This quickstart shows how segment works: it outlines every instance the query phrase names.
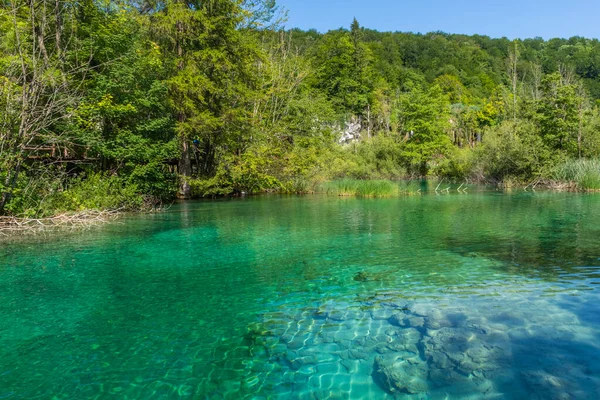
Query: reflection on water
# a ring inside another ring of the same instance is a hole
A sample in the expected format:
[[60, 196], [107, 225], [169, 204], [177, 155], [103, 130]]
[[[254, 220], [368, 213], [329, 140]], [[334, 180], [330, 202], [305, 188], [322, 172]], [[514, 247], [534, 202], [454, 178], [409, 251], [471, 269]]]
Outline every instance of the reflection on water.
[[325, 197], [265, 197], [234, 201], [186, 203], [156, 215], [133, 216], [103, 229], [43, 242], [6, 245], [0, 249], [0, 398], [17, 399], [130, 398], [435, 399], [595, 399], [600, 397], [600, 301], [598, 287], [600, 280], [600, 196], [550, 193], [505, 195], [485, 192], [465, 195], [427, 195], [396, 199], [353, 199]]

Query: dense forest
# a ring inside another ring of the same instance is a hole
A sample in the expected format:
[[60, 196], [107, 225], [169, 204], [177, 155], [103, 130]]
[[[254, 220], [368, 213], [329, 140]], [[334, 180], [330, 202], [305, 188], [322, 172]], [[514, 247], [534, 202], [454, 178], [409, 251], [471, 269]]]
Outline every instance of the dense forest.
[[322, 183], [342, 178], [394, 180], [433, 177], [463, 182], [490, 182], [508, 185], [545, 181], [573, 181], [581, 188], [600, 188], [600, 40], [583, 38], [514, 40], [441, 33], [379, 32], [361, 27], [356, 19], [343, 28], [325, 33], [280, 28], [284, 14], [273, 0], [114, 1], [110, 0], [4, 0], [0, 6], [0, 215], [41, 216], [72, 210], [151, 207], [171, 199], [273, 191], [299, 194], [313, 191]]

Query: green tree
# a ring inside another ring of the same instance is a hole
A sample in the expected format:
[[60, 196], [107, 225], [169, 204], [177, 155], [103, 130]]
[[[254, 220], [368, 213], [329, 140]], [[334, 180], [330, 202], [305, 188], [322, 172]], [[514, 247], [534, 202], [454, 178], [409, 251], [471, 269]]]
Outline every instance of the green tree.
[[362, 118], [368, 113], [374, 86], [374, 80], [372, 66], [372, 56], [369, 49], [362, 40], [362, 30], [355, 18], [350, 32], [344, 30], [328, 33], [317, 49], [313, 62], [316, 66], [315, 86], [326, 93], [329, 99], [335, 104], [339, 111], [344, 112]]
[[451, 144], [447, 133], [450, 119], [447, 99], [439, 86], [435, 85], [426, 91], [416, 88], [409, 92], [400, 94], [394, 108], [394, 118], [398, 124], [400, 134], [405, 136], [407, 141], [404, 147], [403, 156], [410, 168], [417, 171], [423, 176], [427, 175], [429, 169], [428, 164], [437, 157], [442, 156], [447, 148]]
[[179, 170], [181, 176], [180, 197], [189, 198], [192, 193], [188, 181], [192, 174], [192, 164], [190, 158], [191, 142], [193, 138], [201, 142], [193, 148], [198, 153], [199, 161], [197, 174], [209, 176], [215, 173], [220, 152], [226, 148], [235, 153], [243, 143], [248, 124], [247, 106], [250, 102], [254, 81], [254, 68], [259, 52], [252, 35], [246, 35], [238, 28], [246, 20], [247, 12], [237, 0], [184, 1], [166, 1], [157, 8], [157, 12], [150, 15], [150, 21], [156, 40], [160, 45], [167, 65], [169, 96], [175, 115], [177, 133], [180, 141], [181, 151]]
[[545, 76], [542, 81], [542, 97], [538, 104], [538, 113], [540, 133], [546, 144], [552, 149], [561, 151], [571, 156], [576, 156], [578, 153], [578, 139], [579, 116], [578, 111], [582, 98], [577, 94], [576, 85], [565, 83], [560, 73], [554, 73]]

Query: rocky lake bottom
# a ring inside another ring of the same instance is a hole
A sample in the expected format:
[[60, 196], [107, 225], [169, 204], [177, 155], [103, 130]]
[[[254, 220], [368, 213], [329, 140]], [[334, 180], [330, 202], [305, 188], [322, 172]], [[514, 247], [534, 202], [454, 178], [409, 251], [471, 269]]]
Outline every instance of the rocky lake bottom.
[[0, 249], [0, 399], [351, 399], [600, 399], [600, 226], [600, 196], [550, 193], [509, 195], [485, 192], [466, 195], [424, 196], [402, 199], [344, 199], [324, 197], [266, 197], [243, 200], [185, 203], [161, 214], [129, 216], [105, 227], [75, 235], [18, 242]]

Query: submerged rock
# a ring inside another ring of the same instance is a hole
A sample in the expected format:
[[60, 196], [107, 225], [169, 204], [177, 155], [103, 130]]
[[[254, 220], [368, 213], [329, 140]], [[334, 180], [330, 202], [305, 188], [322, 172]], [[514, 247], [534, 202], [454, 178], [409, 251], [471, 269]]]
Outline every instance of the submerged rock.
[[388, 318], [388, 322], [392, 325], [398, 327], [405, 327], [409, 326], [408, 318], [407, 314], [406, 314], [402, 312], [398, 312], [400, 313], [395, 313]]
[[367, 274], [362, 271], [360, 271], [355, 275], [353, 279], [356, 281], [361, 282], [365, 282], [369, 280]]
[[375, 382], [384, 390], [389, 393], [402, 393], [415, 394], [424, 393], [428, 391], [427, 378], [428, 372], [426, 363], [416, 357], [410, 359], [406, 359], [398, 354], [392, 354], [388, 356], [379, 356], [375, 358], [372, 376]]
[[572, 398], [565, 389], [568, 387], [567, 382], [563, 379], [543, 371], [529, 371], [521, 373], [521, 376], [532, 393], [532, 399], [563, 400], [569, 400]]
[[388, 308], [379, 308], [371, 310], [370, 315], [371, 319], [376, 320], [388, 320], [394, 315], [394, 311]]

